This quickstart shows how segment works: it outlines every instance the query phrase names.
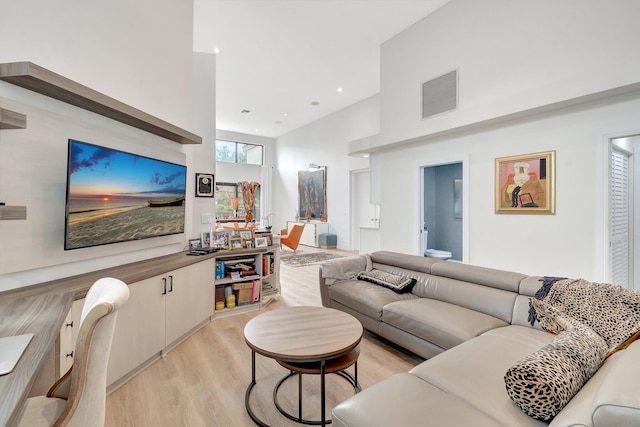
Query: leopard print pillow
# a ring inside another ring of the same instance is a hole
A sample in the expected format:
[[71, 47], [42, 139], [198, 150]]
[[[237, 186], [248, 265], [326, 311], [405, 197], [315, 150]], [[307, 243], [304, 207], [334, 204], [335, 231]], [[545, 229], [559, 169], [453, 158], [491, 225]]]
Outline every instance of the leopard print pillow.
[[562, 316], [556, 311], [555, 320], [562, 330], [551, 343], [519, 361], [506, 372], [504, 379], [508, 395], [520, 408], [523, 412], [532, 417], [547, 422], [553, 419], [599, 368], [603, 361], [603, 356], [608, 347], [604, 339], [587, 326], [573, 319]]

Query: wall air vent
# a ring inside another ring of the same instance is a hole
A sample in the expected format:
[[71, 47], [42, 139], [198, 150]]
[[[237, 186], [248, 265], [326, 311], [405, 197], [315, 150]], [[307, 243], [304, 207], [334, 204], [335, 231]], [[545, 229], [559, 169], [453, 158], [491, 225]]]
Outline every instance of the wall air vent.
[[426, 118], [434, 115], [453, 110], [457, 108], [457, 70], [456, 70], [426, 82], [422, 84], [422, 118]]

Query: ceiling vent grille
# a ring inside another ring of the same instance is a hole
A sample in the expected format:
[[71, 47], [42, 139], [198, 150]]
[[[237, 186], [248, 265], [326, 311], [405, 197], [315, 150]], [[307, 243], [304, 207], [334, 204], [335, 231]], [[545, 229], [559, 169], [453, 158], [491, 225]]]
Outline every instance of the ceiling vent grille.
[[426, 82], [422, 84], [422, 118], [425, 118], [456, 109], [457, 107], [457, 70], [456, 70]]

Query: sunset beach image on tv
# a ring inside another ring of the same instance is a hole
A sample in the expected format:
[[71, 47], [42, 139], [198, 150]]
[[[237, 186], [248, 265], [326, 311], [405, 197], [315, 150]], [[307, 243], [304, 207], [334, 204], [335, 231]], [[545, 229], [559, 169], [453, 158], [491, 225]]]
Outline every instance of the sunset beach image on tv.
[[184, 232], [186, 181], [186, 166], [150, 158], [74, 140], [69, 140], [68, 155], [65, 242], [65, 250], [136, 240]]

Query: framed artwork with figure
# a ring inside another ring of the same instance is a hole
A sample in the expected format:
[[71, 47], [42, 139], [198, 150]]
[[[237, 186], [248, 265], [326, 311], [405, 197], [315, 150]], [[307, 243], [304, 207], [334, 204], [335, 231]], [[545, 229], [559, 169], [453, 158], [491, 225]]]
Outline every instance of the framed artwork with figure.
[[495, 159], [495, 212], [501, 214], [555, 214], [555, 151], [544, 152], [505, 157]]
[[326, 176], [326, 166], [315, 166], [298, 172], [298, 216], [301, 221], [305, 220], [318, 220], [323, 222], [327, 220]]

